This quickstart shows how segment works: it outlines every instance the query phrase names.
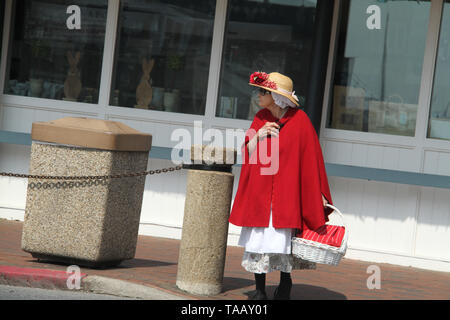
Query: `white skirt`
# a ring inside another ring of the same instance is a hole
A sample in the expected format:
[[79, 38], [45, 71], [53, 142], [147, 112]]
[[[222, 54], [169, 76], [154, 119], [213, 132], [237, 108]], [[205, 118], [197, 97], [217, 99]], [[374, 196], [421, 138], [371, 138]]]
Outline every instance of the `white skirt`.
[[291, 254], [291, 240], [294, 230], [290, 228], [274, 228], [272, 224], [272, 209], [271, 207], [269, 223], [269, 227], [242, 227], [238, 245], [244, 247], [245, 249], [241, 265], [248, 271], [254, 273], [267, 273], [273, 271], [291, 272], [294, 269], [316, 269], [316, 263], [293, 257]]
[[272, 224], [272, 211], [271, 209], [270, 214], [269, 227], [242, 227], [239, 240], [237, 245], [245, 247], [245, 251], [256, 253], [270, 253], [291, 254], [291, 240], [294, 229], [288, 228], [279, 228], [275, 229]]

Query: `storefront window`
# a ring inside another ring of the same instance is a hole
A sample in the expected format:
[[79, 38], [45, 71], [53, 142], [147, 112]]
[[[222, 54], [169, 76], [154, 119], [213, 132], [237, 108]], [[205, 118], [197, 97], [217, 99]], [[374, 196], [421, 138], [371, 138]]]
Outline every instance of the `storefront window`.
[[7, 74], [4, 91], [9, 94], [88, 103], [97, 103], [100, 83], [108, 0], [88, 1], [84, 0], [21, 0], [13, 2], [13, 11], [11, 27], [10, 48], [8, 59]]
[[116, 49], [110, 104], [117, 106], [194, 114], [204, 114], [211, 52], [213, 26], [216, 0], [198, 0], [194, 1], [174, 0], [123, 0], [121, 4], [117, 34]]
[[433, 85], [433, 89], [428, 130], [428, 138], [450, 139], [450, 73], [450, 1], [446, 0], [444, 4], [440, 30], [440, 34], [438, 51], [436, 61]]
[[229, 0], [228, 15], [222, 59], [221, 74], [216, 116], [221, 117], [252, 120], [255, 114], [260, 108], [257, 104], [257, 96], [252, 87], [248, 85], [250, 74], [255, 71], [274, 72], [279, 72], [292, 78], [295, 90], [302, 106], [304, 102], [306, 93], [314, 26], [314, 19], [316, 8], [316, 1], [279, 0], [260, 1], [250, 0]]
[[331, 128], [408, 136], [414, 136], [423, 62], [430, 11], [430, 1], [407, 1], [343, 0], [341, 24], [339, 30], [335, 75], [333, 81], [327, 127]]
[[0, 62], [3, 57], [1, 55], [3, 44], [2, 46], [3, 40], [3, 31], [4, 17], [5, 3], [6, 2], [2, 1], [0, 3]]

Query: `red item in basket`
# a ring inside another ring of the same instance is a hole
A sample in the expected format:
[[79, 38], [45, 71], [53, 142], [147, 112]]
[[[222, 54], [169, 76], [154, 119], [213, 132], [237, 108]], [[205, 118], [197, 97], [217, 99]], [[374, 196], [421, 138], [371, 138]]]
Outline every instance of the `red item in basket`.
[[337, 247], [341, 246], [345, 231], [345, 227], [341, 226], [331, 225], [324, 225], [315, 230], [310, 230], [305, 228], [296, 235], [297, 237], [317, 242], [331, 246]]

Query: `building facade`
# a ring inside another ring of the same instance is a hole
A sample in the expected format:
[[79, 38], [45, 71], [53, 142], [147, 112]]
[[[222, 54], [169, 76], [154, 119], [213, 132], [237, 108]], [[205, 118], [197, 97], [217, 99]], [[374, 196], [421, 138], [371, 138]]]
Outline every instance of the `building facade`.
[[[450, 272], [450, 250], [445, 246], [450, 240], [450, 92], [446, 87], [450, 82], [449, 41], [450, 1], [302, 0], [98, 0], [7, 0], [1, 3], [2, 30], [0, 70], [0, 172], [27, 173], [29, 165], [32, 123], [70, 116], [95, 118], [119, 121], [153, 136], [153, 146], [149, 156], [149, 169], [173, 166], [172, 153], [191, 146], [181, 144], [172, 133], [181, 128], [194, 135], [196, 129], [217, 129], [227, 136], [227, 129], [247, 129], [258, 109], [255, 92], [246, 84], [252, 71], [280, 72], [291, 77], [301, 104], [319, 133], [334, 203], [345, 215], [345, 222], [350, 231], [348, 258], [389, 263]], [[186, 172], [182, 171], [147, 177], [139, 230], [140, 234], [181, 239], [186, 183]], [[0, 176], [0, 218], [24, 220], [27, 180]], [[228, 245], [236, 245], [240, 229], [230, 224]], [[240, 165], [233, 166], [235, 176], [234, 195], [239, 181]]]

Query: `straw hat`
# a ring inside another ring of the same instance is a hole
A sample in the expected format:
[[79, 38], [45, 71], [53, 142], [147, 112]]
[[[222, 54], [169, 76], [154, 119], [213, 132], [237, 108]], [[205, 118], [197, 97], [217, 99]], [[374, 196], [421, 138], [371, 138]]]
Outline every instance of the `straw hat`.
[[269, 74], [262, 72], [254, 72], [250, 77], [249, 84], [253, 86], [259, 87], [279, 94], [287, 98], [291, 101], [296, 105], [299, 106], [298, 99], [293, 90], [293, 81], [288, 77], [284, 75], [277, 72], [273, 72]]

